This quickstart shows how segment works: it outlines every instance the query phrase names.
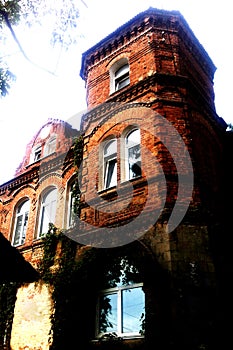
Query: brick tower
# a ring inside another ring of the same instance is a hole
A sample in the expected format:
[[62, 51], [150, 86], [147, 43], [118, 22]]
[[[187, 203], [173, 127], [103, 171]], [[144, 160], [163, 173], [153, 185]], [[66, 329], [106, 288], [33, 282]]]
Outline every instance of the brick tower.
[[[216, 304], [216, 290], [218, 285], [216, 241], [222, 222], [223, 197], [222, 192], [224, 141], [226, 124], [215, 112], [213, 80], [216, 67], [193, 33], [180, 13], [175, 11], [169, 12], [150, 8], [135, 17], [102, 40], [82, 55], [81, 77], [86, 81], [88, 112], [82, 119], [82, 130], [84, 137], [84, 150], [81, 188], [82, 200], [80, 235], [76, 238], [84, 244], [112, 248], [127, 244], [139, 244], [138, 250], [143, 246], [150, 253], [159, 269], [151, 269], [151, 276], [143, 281], [145, 290], [147, 316], [145, 341], [149, 339], [149, 344], [157, 343], [159, 349], [178, 344], [180, 348], [191, 349], [210, 345], [211, 334], [217, 318], [213, 309]], [[164, 275], [156, 287], [158, 275]]]
[[[0, 348], [39, 350], [63, 350], [76, 343], [76, 348], [91, 350], [113, 349], [158, 350], [226, 349], [232, 332], [227, 316], [232, 314], [232, 288], [227, 280], [232, 275], [230, 224], [226, 221], [232, 212], [232, 189], [227, 187], [232, 177], [232, 170], [225, 168], [232, 156], [232, 133], [226, 134], [227, 125], [215, 112], [213, 80], [216, 67], [180, 13], [150, 8], [133, 18], [84, 53], [80, 75], [86, 82], [87, 112], [82, 116], [81, 130], [75, 130], [68, 124], [60, 120], [49, 120], [37, 133], [27, 147], [25, 155], [13, 179], [0, 186], [0, 213], [1, 233], [24, 257], [40, 275], [28, 276], [15, 259], [11, 268], [3, 266], [2, 280], [14, 270], [14, 279], [20, 268], [23, 283], [14, 290], [15, 304], [11, 304], [14, 314], [0, 315]], [[0, 289], [0, 311], [5, 307]], [[29, 283], [39, 278], [38, 284]]]

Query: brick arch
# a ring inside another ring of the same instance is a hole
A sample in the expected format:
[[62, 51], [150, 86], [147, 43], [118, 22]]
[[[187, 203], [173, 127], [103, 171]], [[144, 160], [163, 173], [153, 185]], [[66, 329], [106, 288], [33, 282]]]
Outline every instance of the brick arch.
[[127, 58], [129, 63], [130, 51], [126, 50], [125, 51], [121, 51], [121, 53], [114, 54], [114, 56], [110, 59], [111, 60], [107, 62], [106, 67], [108, 69], [123, 58]]
[[26, 184], [17, 189], [12, 193], [12, 197], [14, 198], [18, 196], [18, 194], [24, 192], [25, 190], [26, 194], [28, 191], [29, 193], [31, 189], [34, 193], [35, 189], [35, 186], [29, 183], [30, 184]]

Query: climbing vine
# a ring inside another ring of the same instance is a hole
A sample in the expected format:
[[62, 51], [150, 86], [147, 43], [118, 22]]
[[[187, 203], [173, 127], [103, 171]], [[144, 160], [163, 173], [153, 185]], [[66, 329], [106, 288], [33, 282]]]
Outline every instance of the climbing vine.
[[[109, 249], [105, 249], [83, 246], [74, 241], [70, 240], [62, 231], [51, 225], [48, 234], [43, 238], [44, 250], [44, 255], [40, 267], [40, 271], [43, 281], [51, 286], [51, 292], [53, 304], [53, 309], [51, 315], [50, 350], [57, 350], [64, 349], [67, 345], [67, 338], [70, 342], [79, 340], [79, 346], [85, 348], [90, 340], [94, 338], [96, 304], [98, 292], [101, 289], [109, 288], [118, 282], [123, 267], [125, 273], [123, 282], [128, 283], [129, 281], [142, 282], [142, 273], [145, 277], [145, 270], [146, 266], [143, 262], [145, 260], [142, 254], [131, 247]], [[144, 330], [145, 324], [145, 320], [142, 318], [142, 333]], [[108, 305], [106, 305], [106, 315], [108, 311]], [[129, 267], [135, 265], [135, 270]]]

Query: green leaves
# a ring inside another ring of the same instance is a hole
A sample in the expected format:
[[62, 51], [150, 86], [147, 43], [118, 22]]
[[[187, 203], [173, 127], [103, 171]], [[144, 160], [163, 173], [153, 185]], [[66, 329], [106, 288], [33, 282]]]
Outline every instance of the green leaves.
[[16, 80], [16, 76], [7, 68], [5, 64], [0, 61], [0, 96], [5, 96], [9, 93], [9, 89], [10, 89], [12, 83]]
[[[71, 45], [76, 43], [80, 35], [77, 29], [77, 21], [79, 17], [79, 11], [77, 1], [73, 0], [53, 0], [49, 1], [43, 0], [0, 0], [0, 39], [6, 42], [8, 31], [9, 31], [20, 50], [26, 59], [31, 63], [31, 62], [24, 50], [17, 35], [17, 31], [13, 27], [18, 24], [24, 25], [28, 31], [34, 25], [39, 25], [44, 28], [46, 28], [46, 33], [48, 33], [48, 40], [52, 46], [60, 45], [62, 49], [67, 50]], [[3, 60], [3, 57], [6, 57], [10, 54], [6, 52], [4, 56], [0, 57], [0, 97], [6, 96], [15, 78], [14, 74], [10, 71], [7, 63], [7, 59]], [[3, 55], [3, 48], [1, 54]]]

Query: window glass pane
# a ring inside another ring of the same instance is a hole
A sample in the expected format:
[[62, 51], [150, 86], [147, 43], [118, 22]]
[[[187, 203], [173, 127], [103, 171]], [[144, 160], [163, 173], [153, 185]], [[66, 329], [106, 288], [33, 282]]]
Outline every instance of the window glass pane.
[[116, 186], [117, 182], [117, 141], [115, 140], [111, 140], [105, 145], [104, 150], [104, 187], [107, 188], [114, 186]]
[[28, 220], [29, 206], [29, 199], [18, 206], [16, 213], [15, 223], [14, 236], [13, 245], [16, 245], [23, 244], [25, 241], [26, 232]]
[[136, 145], [136, 146], [129, 148], [128, 153], [129, 174], [129, 177], [130, 179], [141, 175], [141, 164], [140, 149], [140, 145]]
[[140, 131], [141, 130], [137, 129], [133, 131], [127, 136], [127, 144], [130, 146], [134, 146], [135, 144], [139, 144], [140, 142]]
[[113, 332], [117, 332], [117, 321], [118, 317], [117, 312], [117, 293], [112, 293], [114, 294], [109, 294], [100, 296], [99, 305], [99, 333]]
[[74, 223], [74, 210], [75, 200], [75, 196], [73, 192], [74, 190], [74, 183], [72, 183], [69, 188], [69, 192], [68, 207], [68, 227], [71, 227]]
[[116, 80], [116, 90], [118, 90], [128, 85], [129, 83], [129, 77], [127, 76], [125, 77], [120, 78], [122, 79]]
[[117, 168], [116, 159], [112, 159], [112, 160], [107, 161], [106, 165], [105, 182], [105, 188], [108, 188], [116, 185], [117, 183]]
[[124, 65], [118, 69], [115, 73], [115, 76], [116, 78], [125, 74], [128, 73], [129, 69], [129, 65], [127, 64]]
[[142, 328], [142, 317], [144, 313], [144, 303], [145, 305], [144, 297], [144, 293], [141, 287], [136, 288], [126, 289], [122, 291], [122, 332], [125, 333], [139, 333]]
[[55, 153], [56, 147], [56, 137], [54, 137], [50, 139], [47, 143], [45, 149], [45, 156], [52, 154], [54, 151]]
[[55, 219], [56, 212], [57, 192], [56, 188], [48, 193], [43, 197], [41, 212], [41, 219], [40, 228], [39, 232], [41, 236], [42, 233], [48, 233], [49, 223], [54, 223]]
[[19, 245], [20, 243], [20, 237], [22, 226], [23, 219], [23, 215], [21, 215], [17, 217], [15, 232], [13, 245], [14, 244], [15, 245]]
[[41, 158], [42, 150], [43, 149], [39, 148], [35, 150], [34, 153], [34, 161], [36, 161], [40, 159]]
[[108, 142], [104, 149], [104, 156], [106, 157], [116, 153], [117, 151], [117, 144], [116, 140], [111, 140], [113, 141]]
[[141, 175], [141, 160], [140, 139], [140, 129], [135, 129], [137, 130], [133, 130], [130, 134], [129, 133], [126, 139], [127, 157], [127, 170], [126, 177], [128, 176], [129, 179], [131, 179]]
[[130, 83], [129, 74], [129, 66], [130, 65], [126, 64], [121, 67], [115, 72], [115, 89], [116, 91], [122, 88]]
[[49, 218], [47, 214], [46, 216], [46, 209], [44, 206], [42, 209], [41, 219], [40, 234], [45, 233], [48, 231], [49, 225]]

